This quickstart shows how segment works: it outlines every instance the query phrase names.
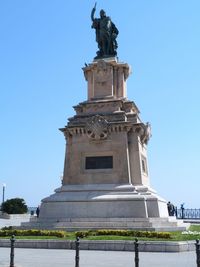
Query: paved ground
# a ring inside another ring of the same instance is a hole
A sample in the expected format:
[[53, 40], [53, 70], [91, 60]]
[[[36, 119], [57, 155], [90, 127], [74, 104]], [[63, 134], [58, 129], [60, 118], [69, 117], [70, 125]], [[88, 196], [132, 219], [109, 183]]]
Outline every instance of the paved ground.
[[[15, 267], [71, 267], [75, 266], [75, 252], [72, 250], [64, 250], [30, 249], [15, 249]], [[134, 252], [125, 252], [103, 251], [80, 251], [80, 267], [130, 267], [134, 267]], [[148, 252], [139, 254], [140, 259], [139, 266], [144, 267], [196, 267], [196, 257], [195, 252], [169, 253], [146, 253]], [[0, 248], [0, 267], [8, 267], [10, 258], [10, 248]]]
[[0, 218], [0, 228], [4, 227], [7, 226], [5, 227], [12, 226], [20, 226], [21, 224], [21, 222], [25, 222], [29, 221], [29, 218], [24, 219], [20, 218], [10, 219], [4, 219]]

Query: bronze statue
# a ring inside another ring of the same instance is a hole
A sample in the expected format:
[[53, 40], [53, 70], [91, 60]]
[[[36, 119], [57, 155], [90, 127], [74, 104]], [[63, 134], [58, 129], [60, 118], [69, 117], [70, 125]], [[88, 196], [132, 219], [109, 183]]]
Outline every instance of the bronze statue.
[[99, 58], [112, 57], [117, 55], [117, 43], [116, 39], [119, 32], [114, 23], [112, 22], [110, 17], [106, 16], [106, 14], [104, 10], [100, 10], [100, 18], [94, 18], [94, 16], [96, 9], [96, 2], [95, 5], [91, 13], [92, 26], [96, 31], [96, 40], [98, 44], [99, 51], [97, 51], [97, 55], [96, 58]]

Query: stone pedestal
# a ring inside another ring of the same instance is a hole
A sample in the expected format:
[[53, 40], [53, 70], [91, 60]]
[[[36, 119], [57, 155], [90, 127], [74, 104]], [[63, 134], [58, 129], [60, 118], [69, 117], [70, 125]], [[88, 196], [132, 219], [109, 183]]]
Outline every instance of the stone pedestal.
[[[142, 122], [139, 117], [139, 111], [135, 103], [126, 99], [126, 81], [130, 73], [130, 68], [128, 64], [120, 63], [112, 57], [111, 59], [99, 60], [93, 62], [83, 69], [88, 86], [88, 99], [74, 107], [76, 115], [69, 119], [68, 125], [61, 129], [66, 139], [66, 152], [62, 185], [54, 194], [42, 200], [39, 222], [46, 222], [46, 226], [51, 221], [54, 228], [59, 228], [58, 223], [63, 222], [62, 226], [72, 229], [95, 228], [143, 228], [150, 230], [161, 228], [168, 229], [173, 225], [169, 222], [166, 201], [159, 197], [154, 190], [150, 188], [147, 154], [147, 144], [151, 135], [150, 130], [150, 125]], [[151, 219], [155, 217], [154, 224]], [[75, 224], [68, 224], [73, 221]]]
[[126, 81], [130, 73], [130, 68], [128, 64], [122, 63], [118, 63], [114, 57], [109, 59], [99, 60], [95, 62], [84, 68], [83, 67], [85, 77], [88, 83], [88, 100], [98, 99], [105, 98], [122, 98], [126, 97]]

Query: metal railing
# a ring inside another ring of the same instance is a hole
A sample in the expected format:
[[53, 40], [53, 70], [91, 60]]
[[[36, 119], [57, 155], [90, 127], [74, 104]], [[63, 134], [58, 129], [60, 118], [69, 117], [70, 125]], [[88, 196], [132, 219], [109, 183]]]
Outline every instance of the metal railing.
[[181, 208], [176, 210], [178, 211], [176, 212], [178, 220], [179, 219], [200, 219], [200, 209], [191, 209]]
[[[14, 255], [15, 242], [16, 240], [14, 235], [13, 235], [10, 240], [11, 243], [10, 248], [10, 266], [8, 267], [15, 267], [14, 263], [14, 259], [15, 253]], [[80, 247], [80, 242], [79, 237], [77, 237], [75, 243], [75, 267], [79, 267], [80, 259], [80, 253], [79, 255]], [[139, 267], [139, 243], [137, 238], [136, 237], [134, 244], [134, 250], [135, 254], [134, 263], [134, 267]], [[196, 248], [196, 259], [197, 267], [200, 267], [200, 244], [199, 240], [196, 240], [195, 246]]]

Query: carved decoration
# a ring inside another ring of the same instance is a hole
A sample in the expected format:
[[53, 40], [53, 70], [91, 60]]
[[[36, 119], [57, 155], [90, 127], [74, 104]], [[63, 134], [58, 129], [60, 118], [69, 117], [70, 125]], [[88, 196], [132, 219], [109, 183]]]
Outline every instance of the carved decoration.
[[89, 138], [93, 140], [97, 140], [106, 139], [108, 135], [109, 124], [108, 123], [102, 116], [96, 115], [89, 119], [86, 125], [86, 131]]
[[142, 144], [146, 144], [146, 146], [148, 142], [152, 135], [151, 134], [151, 126], [149, 122], [147, 122], [146, 125], [142, 123], [139, 124], [135, 126], [135, 131], [139, 136]]
[[112, 67], [103, 60], [99, 60], [97, 64], [97, 66], [95, 78], [96, 83], [100, 84], [102, 86], [106, 84], [109, 79], [110, 81], [110, 78]]

